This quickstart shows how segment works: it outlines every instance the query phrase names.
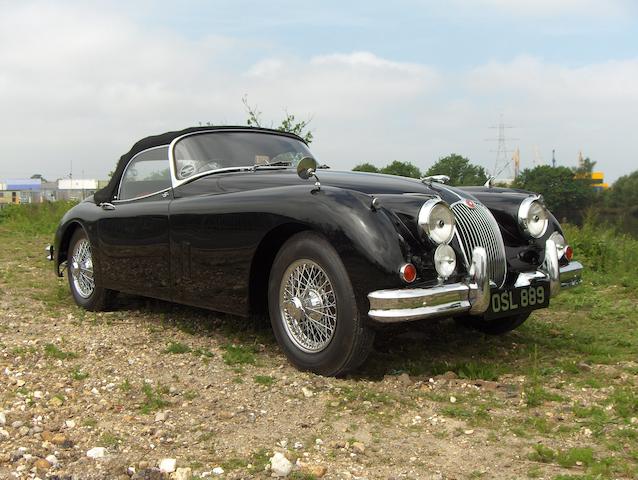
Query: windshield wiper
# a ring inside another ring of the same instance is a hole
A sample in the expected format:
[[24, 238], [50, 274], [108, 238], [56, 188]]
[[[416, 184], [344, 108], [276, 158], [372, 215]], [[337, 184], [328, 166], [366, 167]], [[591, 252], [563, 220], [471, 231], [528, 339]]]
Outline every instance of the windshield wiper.
[[293, 164], [291, 162], [285, 161], [278, 161], [276, 162], [268, 163], [256, 165], [252, 168], [255, 170], [266, 167], [285, 167], [290, 166]]

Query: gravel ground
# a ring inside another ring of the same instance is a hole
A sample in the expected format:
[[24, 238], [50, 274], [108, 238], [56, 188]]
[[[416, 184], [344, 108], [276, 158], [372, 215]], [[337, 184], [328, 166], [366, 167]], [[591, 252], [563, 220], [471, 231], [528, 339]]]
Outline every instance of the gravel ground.
[[[537, 448], [542, 444], [555, 451], [588, 448], [597, 459], [626, 455], [634, 449], [638, 421], [630, 412], [625, 421], [596, 424], [594, 414], [582, 417], [577, 410], [598, 407], [607, 415], [616, 407], [605, 403], [611, 392], [628, 386], [635, 392], [638, 364], [627, 361], [608, 364], [577, 363], [574, 372], [559, 371], [542, 376], [539, 384], [531, 383], [536, 373], [526, 367], [471, 372], [476, 353], [497, 354], [505, 365], [516, 356], [526, 338], [517, 332], [495, 341], [462, 330], [451, 322], [412, 326], [409, 330], [380, 334], [373, 355], [360, 374], [343, 379], [325, 378], [293, 369], [280, 352], [267, 328], [258, 329], [241, 319], [157, 301], [121, 296], [113, 312], [87, 313], [73, 306], [64, 280], [58, 282], [40, 257], [42, 239], [37, 238], [2, 253], [0, 312], [0, 478], [118, 479], [193, 478], [266, 478], [279, 473], [298, 479], [387, 479], [544, 478], [583, 474], [590, 465], [585, 454], [571, 462], [556, 460]], [[549, 311], [536, 314], [531, 321], [548, 327], [542, 330], [548, 336], [556, 316]], [[404, 361], [397, 361], [397, 352], [405, 352], [422, 373], [407, 375]], [[635, 462], [614, 471], [610, 478], [633, 478]], [[530, 402], [530, 384], [541, 392], [538, 404]], [[433, 364], [429, 351], [441, 352], [441, 363]], [[592, 378], [603, 380], [596, 388], [582, 383]], [[620, 437], [614, 449], [607, 440]]]

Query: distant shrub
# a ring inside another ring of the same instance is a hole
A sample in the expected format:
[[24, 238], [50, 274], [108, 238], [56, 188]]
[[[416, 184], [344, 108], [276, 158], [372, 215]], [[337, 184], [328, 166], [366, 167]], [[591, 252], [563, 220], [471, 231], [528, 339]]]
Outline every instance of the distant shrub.
[[571, 225], [563, 225], [567, 242], [574, 247], [575, 259], [580, 261], [586, 268], [590, 280], [629, 286], [638, 283], [635, 274], [638, 269], [638, 239], [627, 234], [621, 232], [615, 227], [603, 224], [596, 216], [591, 214], [585, 217], [582, 228]]

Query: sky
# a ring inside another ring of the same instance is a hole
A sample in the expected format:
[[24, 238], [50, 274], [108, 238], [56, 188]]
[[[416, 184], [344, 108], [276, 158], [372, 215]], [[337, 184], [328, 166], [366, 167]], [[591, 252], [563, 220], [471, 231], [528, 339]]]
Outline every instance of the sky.
[[0, 178], [23, 178], [39, 172], [47, 178], [105, 178], [121, 155], [142, 137], [204, 123], [244, 125], [247, 117], [242, 97], [260, 110], [264, 126], [277, 125], [287, 112], [310, 122], [314, 137], [311, 149], [319, 161], [339, 170], [365, 162], [382, 166], [395, 160], [410, 161], [425, 170], [442, 156], [457, 152], [490, 171], [494, 170], [497, 129], [491, 128], [504, 119], [508, 150], [520, 149], [521, 169], [551, 162], [553, 149], [558, 165], [576, 166], [579, 152], [595, 161], [609, 182], [638, 168], [638, 3], [633, 0], [398, 0], [391, 2], [361, 1], [130, 1], [58, 1], [0, 0]]

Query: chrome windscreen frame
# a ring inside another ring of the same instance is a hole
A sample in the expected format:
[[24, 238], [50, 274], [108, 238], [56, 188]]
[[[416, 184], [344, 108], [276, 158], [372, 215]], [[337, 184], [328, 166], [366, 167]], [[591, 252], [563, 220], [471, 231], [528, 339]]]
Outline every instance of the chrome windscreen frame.
[[[175, 163], [174, 150], [177, 143], [183, 139], [191, 136], [207, 134], [230, 133], [244, 133], [248, 130], [240, 128], [226, 128], [222, 130], [205, 130], [187, 133], [178, 137], [171, 141], [168, 152], [170, 173], [171, 177], [172, 187], [176, 188], [187, 183], [189, 183], [197, 179], [211, 174], [228, 172], [247, 171], [256, 171], [255, 165], [228, 167], [200, 172], [184, 179], [179, 179], [177, 176]], [[281, 166], [275, 166], [261, 165], [259, 168], [281, 169]], [[257, 133], [269, 135], [279, 135], [275, 132], [263, 131], [256, 132]], [[292, 136], [289, 138], [296, 138]]]

